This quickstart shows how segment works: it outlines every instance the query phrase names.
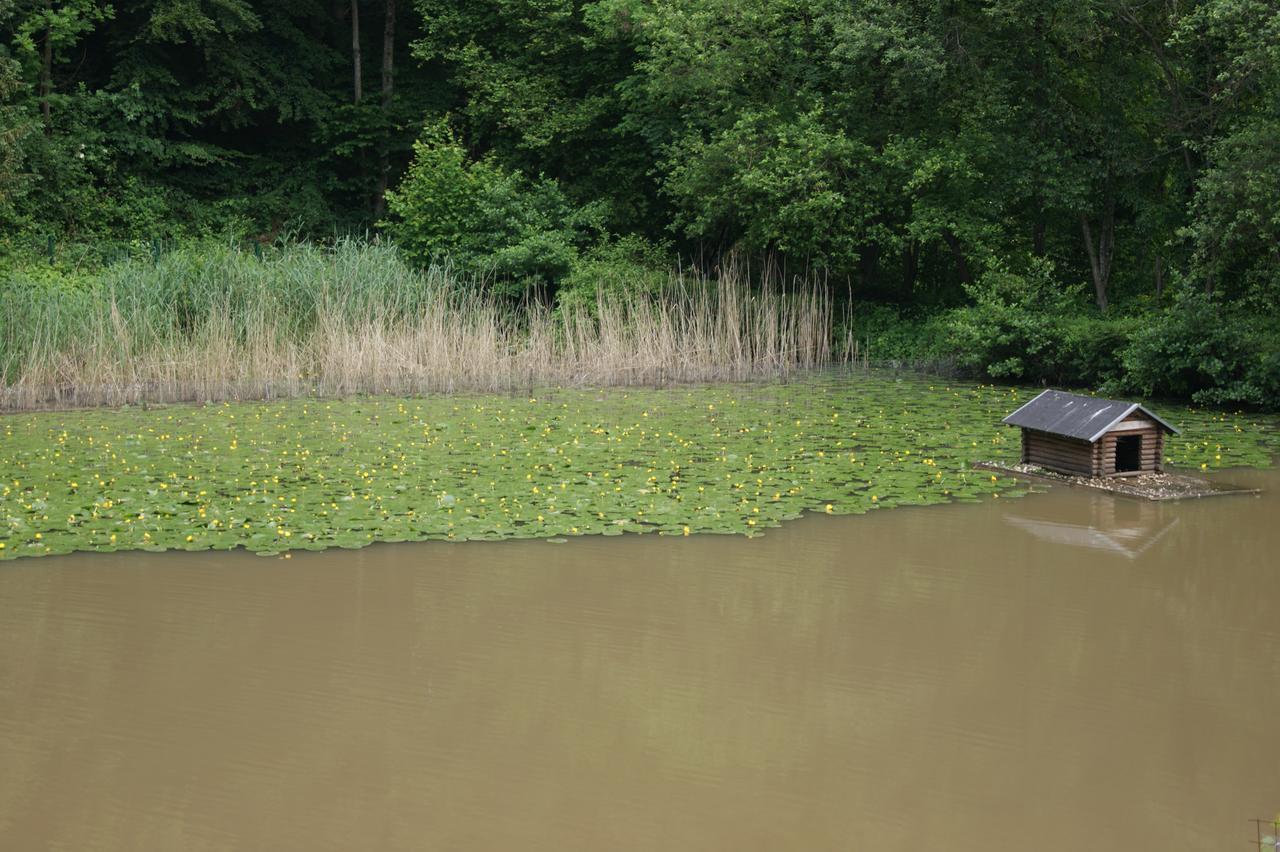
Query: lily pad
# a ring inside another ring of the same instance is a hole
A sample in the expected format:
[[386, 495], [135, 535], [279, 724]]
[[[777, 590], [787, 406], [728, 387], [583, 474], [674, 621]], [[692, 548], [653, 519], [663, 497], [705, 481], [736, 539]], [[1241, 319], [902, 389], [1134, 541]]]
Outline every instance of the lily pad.
[[[821, 375], [783, 384], [727, 385], [669, 390], [543, 391], [532, 397], [466, 396], [292, 401], [10, 415], [0, 422], [0, 559], [76, 551], [246, 549], [263, 554], [330, 547], [361, 547], [374, 541], [551, 539], [591, 534], [758, 534], [804, 513], [859, 514], [878, 509], [1019, 496], [1026, 486], [969, 467], [976, 460], [1017, 460], [1018, 434], [999, 420], [1037, 391], [1017, 388], [858, 374], [851, 376]], [[1280, 443], [1274, 422], [1243, 414], [1160, 407], [1184, 432], [1166, 447], [1171, 463], [1197, 469], [1269, 464]]]

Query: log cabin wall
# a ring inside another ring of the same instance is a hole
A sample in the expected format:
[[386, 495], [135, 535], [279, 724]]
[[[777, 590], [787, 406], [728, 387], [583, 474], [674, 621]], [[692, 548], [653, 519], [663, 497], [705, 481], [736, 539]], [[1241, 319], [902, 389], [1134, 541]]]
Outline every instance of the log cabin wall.
[[1094, 456], [1094, 445], [1086, 441], [1025, 428], [1022, 433], [1023, 437], [1023, 461], [1050, 469], [1088, 476], [1094, 474], [1095, 465]]

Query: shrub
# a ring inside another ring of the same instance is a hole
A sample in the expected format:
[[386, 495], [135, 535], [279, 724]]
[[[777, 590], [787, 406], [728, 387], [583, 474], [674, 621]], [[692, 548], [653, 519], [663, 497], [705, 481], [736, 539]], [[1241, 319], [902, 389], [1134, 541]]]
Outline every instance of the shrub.
[[919, 314], [891, 305], [864, 302], [854, 304], [849, 325], [838, 330], [838, 338], [850, 337], [872, 362], [892, 361], [919, 364], [937, 363], [951, 360], [952, 352], [948, 342], [949, 338], [948, 320], [944, 314]]
[[1274, 319], [1236, 315], [1202, 292], [1189, 290], [1180, 293], [1173, 306], [1137, 331], [1123, 354], [1124, 378], [1113, 386], [1146, 395], [1188, 398], [1204, 404], [1242, 404], [1272, 408], [1280, 404], [1280, 331]]
[[471, 161], [444, 120], [428, 125], [414, 147], [414, 159], [398, 189], [386, 195], [391, 218], [383, 225], [408, 257], [420, 268], [447, 261], [459, 272], [488, 283], [491, 290], [501, 294], [520, 295], [532, 288], [551, 288], [570, 271], [580, 251], [600, 229], [604, 206], [597, 204], [579, 208], [569, 202], [556, 182], [543, 178], [532, 180], [504, 168], [492, 157]]
[[664, 246], [656, 245], [638, 236], [630, 235], [610, 241], [603, 241], [593, 246], [574, 263], [571, 270], [561, 283], [557, 292], [557, 302], [563, 308], [583, 307], [594, 312], [599, 296], [623, 296], [631, 294], [656, 294], [668, 283], [673, 273], [668, 252]]
[[958, 366], [973, 374], [992, 378], [1047, 383], [1094, 386], [1115, 378], [1121, 373], [1120, 354], [1137, 322], [1132, 318], [1092, 314], [1082, 287], [1064, 287], [1054, 281], [1050, 264], [1035, 264], [1025, 275], [998, 269], [988, 272], [968, 290], [975, 304], [951, 312], [950, 328]]

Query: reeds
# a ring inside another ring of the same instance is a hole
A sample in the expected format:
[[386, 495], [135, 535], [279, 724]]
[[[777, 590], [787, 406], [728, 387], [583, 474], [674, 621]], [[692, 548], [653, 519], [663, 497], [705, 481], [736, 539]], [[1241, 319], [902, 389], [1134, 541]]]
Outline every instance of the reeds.
[[675, 273], [659, 295], [600, 296], [595, 311], [504, 306], [459, 283], [447, 268], [411, 270], [388, 245], [351, 241], [329, 248], [298, 244], [261, 257], [226, 246], [178, 250], [155, 261], [138, 259], [109, 267], [89, 286], [77, 290], [12, 279], [0, 286], [0, 410], [364, 393], [511, 392], [535, 387], [649, 385], [772, 378], [823, 365], [832, 358], [832, 302], [823, 287], [811, 282], [784, 290], [777, 280], [750, 287], [744, 274], [732, 266], [715, 279]]

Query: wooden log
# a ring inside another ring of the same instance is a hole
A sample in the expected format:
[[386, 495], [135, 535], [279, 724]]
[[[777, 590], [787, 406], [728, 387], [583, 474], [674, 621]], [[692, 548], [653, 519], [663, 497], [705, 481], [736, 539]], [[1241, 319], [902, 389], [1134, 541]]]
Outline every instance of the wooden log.
[[1058, 460], [1068, 462], [1082, 466], [1088, 467], [1092, 467], [1092, 461], [1087, 457], [1081, 457], [1077, 455], [1055, 453], [1047, 451], [1042, 451], [1030, 454], [1032, 458], [1041, 458]]
[[1030, 446], [1031, 451], [1046, 451], [1072, 455], [1089, 460], [1093, 455], [1092, 449], [1087, 446], [1075, 447], [1071, 446], [1037, 442]]
[[1067, 470], [1087, 475], [1092, 473], [1091, 465], [1074, 460], [1049, 457], [1037, 457], [1033, 456], [1029, 462], [1033, 464], [1052, 469]]
[[1045, 455], [1075, 460], [1083, 464], [1091, 464], [1092, 460], [1092, 455], [1088, 453], [1070, 451], [1046, 447], [1036, 447], [1031, 450], [1031, 455]]
[[1029, 444], [1034, 447], [1038, 446], [1042, 447], [1058, 449], [1066, 451], [1077, 452], [1088, 455], [1093, 452], [1092, 445], [1085, 443], [1073, 443], [1039, 439], [1036, 439]]
[[1048, 456], [1032, 456], [1031, 463], [1045, 466], [1069, 468], [1075, 470], [1091, 472], [1092, 466], [1079, 460]]
[[1041, 467], [1048, 471], [1052, 471], [1056, 473], [1067, 473], [1071, 476], [1093, 476], [1093, 472], [1086, 468], [1080, 467], [1075, 467], [1070, 464], [1053, 464], [1046, 462], [1031, 462], [1037, 467]]
[[1029, 454], [1033, 457], [1042, 457], [1062, 459], [1088, 466], [1092, 464], [1092, 458], [1088, 455], [1058, 451], [1044, 448], [1036, 448]]
[[1073, 458], [1068, 455], [1053, 455], [1043, 454], [1039, 455], [1032, 455], [1032, 463], [1049, 462], [1053, 464], [1068, 464], [1072, 467], [1077, 467], [1086, 471], [1093, 468], [1093, 464], [1089, 463], [1088, 459]]
[[1093, 467], [1093, 459], [1090, 454], [1084, 453], [1064, 451], [1040, 447], [1042, 448], [1033, 448], [1029, 454], [1029, 458], [1034, 458], [1038, 457], [1059, 459], [1071, 461], [1073, 463], [1088, 467]]
[[1091, 442], [1043, 432], [1029, 432], [1029, 439], [1037, 443], [1050, 443], [1076, 447], [1087, 448], [1092, 446]]

